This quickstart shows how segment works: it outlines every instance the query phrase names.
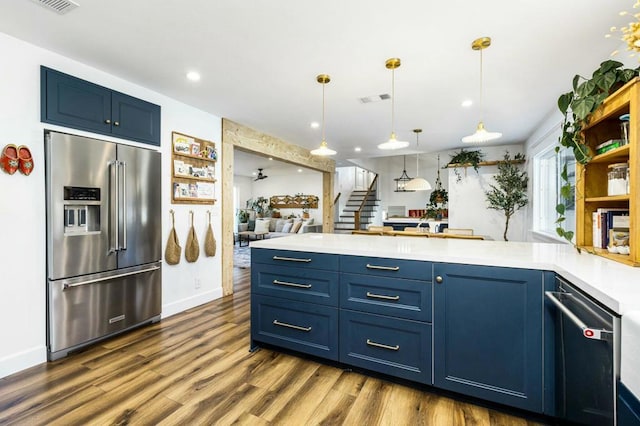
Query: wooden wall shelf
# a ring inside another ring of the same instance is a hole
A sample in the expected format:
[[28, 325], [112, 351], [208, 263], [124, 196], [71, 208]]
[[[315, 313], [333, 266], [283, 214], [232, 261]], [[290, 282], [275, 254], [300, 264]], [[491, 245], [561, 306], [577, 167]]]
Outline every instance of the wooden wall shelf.
[[[456, 163], [452, 164], [449, 164], [445, 167], [450, 168], [460, 168], [473, 167], [473, 164], [469, 163]], [[495, 161], [483, 161], [478, 163], [478, 166], [493, 166], [497, 165], [502, 162], [504, 161], [500, 160], [497, 160]], [[520, 164], [524, 163], [524, 160], [509, 160], [510, 165], [511, 164]]]
[[217, 152], [213, 142], [176, 132], [172, 132], [172, 164], [171, 191], [173, 204], [212, 204], [216, 203], [215, 194], [215, 167], [217, 160]]

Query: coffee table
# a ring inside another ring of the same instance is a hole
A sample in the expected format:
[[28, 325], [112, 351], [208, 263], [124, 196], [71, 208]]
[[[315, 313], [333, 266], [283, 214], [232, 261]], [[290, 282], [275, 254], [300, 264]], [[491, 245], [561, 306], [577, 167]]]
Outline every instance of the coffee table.
[[[257, 232], [257, 233], [253, 231], [242, 231], [237, 233], [239, 246], [240, 247], [248, 246], [251, 238], [253, 235], [255, 238], [255, 240], [264, 239], [264, 236], [268, 234], [268, 232]], [[243, 241], [247, 243], [243, 245]]]

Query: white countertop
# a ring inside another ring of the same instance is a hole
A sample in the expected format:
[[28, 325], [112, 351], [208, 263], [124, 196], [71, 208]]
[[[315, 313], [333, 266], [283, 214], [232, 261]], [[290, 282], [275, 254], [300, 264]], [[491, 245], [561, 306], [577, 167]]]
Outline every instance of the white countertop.
[[638, 360], [640, 360], [640, 311], [627, 312], [622, 318], [621, 323], [621, 360], [620, 375], [622, 383], [633, 393], [636, 398], [640, 399], [640, 368], [638, 368]]
[[383, 257], [440, 262], [521, 268], [554, 271], [599, 301], [617, 314], [622, 315], [635, 310], [640, 310], [640, 268], [635, 268], [584, 252], [579, 255], [572, 246], [564, 244], [537, 243], [402, 237], [336, 234], [299, 234], [286, 237], [251, 242], [251, 247], [287, 250], [320, 252], [336, 254]]

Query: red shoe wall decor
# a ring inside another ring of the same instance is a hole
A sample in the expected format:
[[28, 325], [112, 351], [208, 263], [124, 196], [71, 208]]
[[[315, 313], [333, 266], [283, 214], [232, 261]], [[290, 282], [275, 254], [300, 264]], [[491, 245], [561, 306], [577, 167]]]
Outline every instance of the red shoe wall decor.
[[19, 167], [18, 150], [16, 146], [12, 144], [9, 144], [4, 147], [2, 151], [2, 155], [0, 158], [0, 165], [4, 171], [10, 174], [10, 175], [14, 174]]
[[17, 148], [19, 161], [19, 168], [21, 172], [25, 175], [29, 175], [33, 169], [34, 165], [31, 153], [28, 147], [24, 145], [22, 145]]

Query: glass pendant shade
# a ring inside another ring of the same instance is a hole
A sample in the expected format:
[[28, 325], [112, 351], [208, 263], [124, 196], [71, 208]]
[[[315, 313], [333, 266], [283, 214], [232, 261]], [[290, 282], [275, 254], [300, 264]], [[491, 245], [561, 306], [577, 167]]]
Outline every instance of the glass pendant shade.
[[311, 151], [312, 156], [313, 155], [320, 156], [324, 156], [335, 155], [336, 151], [329, 148], [328, 147], [327, 143], [323, 140], [321, 143], [320, 147]]
[[[474, 134], [462, 138], [462, 143], [478, 143], [490, 141], [500, 138], [503, 134], [499, 132], [489, 132], [485, 129], [483, 121], [481, 118]], [[472, 50], [480, 50], [480, 112], [482, 118], [483, 111], [483, 71], [482, 52], [491, 45], [491, 37], [482, 37], [472, 41]]]
[[395, 112], [395, 80], [394, 73], [396, 68], [400, 67], [401, 63], [400, 58], [389, 58], [385, 64], [386, 68], [392, 70], [391, 112], [391, 129], [392, 127], [391, 135], [388, 141], [387, 141], [376, 146], [382, 150], [394, 150], [401, 149], [405, 148], [409, 146], [409, 142], [404, 141], [400, 141], [396, 139], [396, 135], [394, 131]]
[[310, 151], [311, 154], [315, 156], [327, 156], [334, 155], [338, 152], [329, 148], [325, 139], [325, 85], [330, 82], [330, 76], [325, 74], [321, 74], [316, 77], [316, 81], [322, 84], [322, 136], [322, 141], [319, 148]]
[[497, 139], [501, 137], [503, 133], [495, 132], [488, 132], [485, 128], [483, 122], [479, 122], [475, 133], [471, 135], [462, 138], [462, 142], [467, 143], [485, 142]]
[[405, 190], [410, 191], [426, 191], [432, 189], [432, 188], [429, 182], [423, 178], [417, 177], [408, 182], [405, 186]]
[[[416, 155], [416, 177], [414, 178], [405, 185], [405, 189], [409, 191], [426, 191], [432, 189], [432, 188], [429, 182], [423, 178], [419, 178], [419, 152]], [[416, 133], [416, 148], [419, 149], [419, 135], [422, 131], [422, 129], [414, 129], [413, 132]]]
[[405, 148], [409, 146], [409, 142], [396, 140], [396, 136], [395, 133], [392, 133], [390, 139], [386, 142], [382, 143], [377, 146], [379, 149], [386, 150], [390, 150], [401, 149]]

